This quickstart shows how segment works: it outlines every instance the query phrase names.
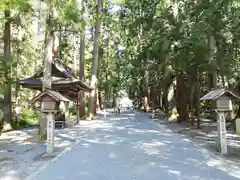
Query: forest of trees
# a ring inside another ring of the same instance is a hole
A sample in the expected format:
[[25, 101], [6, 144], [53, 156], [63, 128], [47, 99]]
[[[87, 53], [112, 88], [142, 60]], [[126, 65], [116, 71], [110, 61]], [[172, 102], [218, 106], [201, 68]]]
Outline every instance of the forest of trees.
[[[236, 0], [127, 0], [114, 0], [110, 1], [104, 0], [31, 0], [1, 0], [0, 7], [0, 33], [1, 37], [0, 42], [0, 96], [3, 102], [3, 112], [1, 122], [1, 129], [5, 121], [13, 125], [13, 104], [20, 104], [23, 108], [28, 109], [25, 113], [34, 116], [34, 112], [30, 113], [27, 103], [37, 92], [21, 88], [15, 81], [33, 75], [41, 65], [51, 73], [50, 68], [55, 44], [59, 41], [59, 46], [56, 50], [61, 60], [73, 69], [76, 77], [93, 87], [89, 100], [85, 98], [86, 94], [80, 92], [81, 112], [83, 117], [85, 113], [84, 106], [88, 102], [90, 118], [93, 118], [98, 103], [99, 108], [103, 102], [115, 103], [121, 89], [125, 89], [128, 93], [130, 98], [136, 102], [138, 106], [146, 111], [150, 108], [159, 108], [167, 114], [171, 114], [170, 106], [179, 113], [178, 122], [190, 121], [194, 124], [202, 112], [210, 108], [205, 104], [200, 104], [199, 97], [211, 89], [218, 87], [224, 87], [240, 94], [239, 78], [240, 52], [240, 2]], [[51, 84], [43, 83], [43, 89], [51, 87]], [[44, 78], [45, 83], [49, 78], [49, 73], [45, 73]], [[239, 111], [237, 106], [235, 115]]]

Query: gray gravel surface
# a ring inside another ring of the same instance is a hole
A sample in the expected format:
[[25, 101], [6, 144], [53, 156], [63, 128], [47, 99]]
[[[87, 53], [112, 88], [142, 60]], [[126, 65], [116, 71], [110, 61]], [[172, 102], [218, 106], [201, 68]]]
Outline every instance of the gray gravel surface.
[[231, 166], [220, 158], [216, 158], [214, 155], [198, 146], [184, 136], [172, 132], [163, 124], [158, 124], [147, 117], [147, 114], [141, 113], [128, 113], [126, 112], [118, 116], [114, 115], [108, 115], [106, 120], [93, 122], [85, 127], [90, 132], [86, 136], [80, 139], [79, 143], [75, 145], [72, 149], [60, 157], [34, 176], [32, 180], [99, 180], [176, 180], [180, 179], [185, 180], [230, 180], [240, 178], [240, 172], [238, 167]]

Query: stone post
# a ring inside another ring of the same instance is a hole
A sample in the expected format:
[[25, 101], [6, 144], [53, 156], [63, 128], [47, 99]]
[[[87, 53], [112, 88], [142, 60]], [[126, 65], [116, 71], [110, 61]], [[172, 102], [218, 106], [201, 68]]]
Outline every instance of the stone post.
[[54, 153], [54, 133], [55, 125], [53, 113], [49, 112], [47, 115], [47, 154], [51, 155], [52, 154]]

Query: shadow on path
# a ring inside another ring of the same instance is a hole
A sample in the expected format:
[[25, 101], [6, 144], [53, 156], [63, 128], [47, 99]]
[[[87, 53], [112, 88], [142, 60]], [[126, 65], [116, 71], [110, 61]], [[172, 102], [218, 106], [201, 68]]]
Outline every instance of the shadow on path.
[[79, 144], [46, 169], [38, 174], [35, 180], [49, 179], [54, 180], [68, 180], [66, 179], [77, 180], [81, 179], [88, 180], [153, 180], [173, 180], [177, 179], [190, 180], [211, 180], [215, 179], [224, 180], [238, 179], [240, 176], [239, 167], [229, 169], [222, 164], [220, 168], [218, 166], [222, 163], [220, 159], [213, 158], [208, 152], [201, 149], [192, 142], [183, 136], [173, 133], [163, 125], [158, 125], [147, 117], [147, 114], [141, 113], [129, 113], [125, 112], [117, 116], [113, 114], [108, 115], [106, 120], [101, 120], [81, 125], [90, 130], [88, 134], [82, 138]]

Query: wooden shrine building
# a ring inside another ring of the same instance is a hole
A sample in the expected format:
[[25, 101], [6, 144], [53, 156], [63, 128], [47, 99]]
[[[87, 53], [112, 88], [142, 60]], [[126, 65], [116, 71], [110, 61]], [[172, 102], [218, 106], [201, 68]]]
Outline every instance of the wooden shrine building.
[[[78, 106], [79, 100], [78, 96], [80, 91], [90, 92], [93, 89], [74, 76], [72, 69], [63, 63], [57, 58], [53, 58], [52, 65], [52, 77], [51, 75], [52, 82], [52, 86], [51, 90], [59, 93], [71, 101], [75, 102]], [[17, 83], [21, 85], [24, 88], [28, 88], [30, 89], [42, 91], [43, 77], [43, 68], [40, 68], [37, 72], [37, 73], [30, 77], [17, 81]], [[79, 109], [77, 106], [77, 111], [79, 111]]]
[[[91, 87], [87, 85], [80, 80], [75, 77], [71, 68], [64, 64], [58, 59], [57, 58], [53, 58], [52, 67], [52, 87], [51, 89], [60, 93], [64, 96], [68, 98], [69, 100], [77, 102], [78, 98], [78, 92], [82, 90], [86, 92], [90, 92], [91, 91]], [[42, 91], [43, 72], [43, 68], [41, 68], [38, 72], [31, 77], [17, 81], [17, 82], [25, 88], [27, 88]]]

